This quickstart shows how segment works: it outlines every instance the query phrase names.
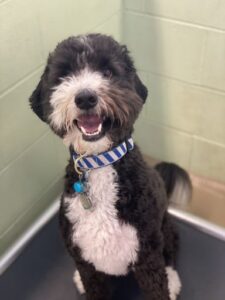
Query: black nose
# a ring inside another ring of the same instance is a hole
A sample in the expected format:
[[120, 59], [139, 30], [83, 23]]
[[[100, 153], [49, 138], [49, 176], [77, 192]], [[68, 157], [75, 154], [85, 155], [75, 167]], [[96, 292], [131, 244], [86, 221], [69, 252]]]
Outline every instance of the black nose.
[[97, 96], [94, 92], [87, 90], [83, 90], [77, 94], [75, 98], [75, 102], [78, 108], [83, 109], [89, 109], [94, 107], [97, 103], [98, 99], [97, 100]]

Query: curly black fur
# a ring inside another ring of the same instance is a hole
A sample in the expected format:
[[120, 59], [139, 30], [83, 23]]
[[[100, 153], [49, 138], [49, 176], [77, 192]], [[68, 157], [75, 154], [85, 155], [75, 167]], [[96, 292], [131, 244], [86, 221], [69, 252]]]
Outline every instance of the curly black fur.
[[[177, 235], [170, 217], [167, 212], [168, 202], [163, 182], [157, 171], [147, 166], [137, 146], [135, 146], [134, 150], [130, 152], [123, 158], [119, 161], [115, 163], [115, 168], [118, 172], [119, 176], [119, 201], [117, 202], [118, 216], [122, 222], [126, 222], [134, 226], [138, 231], [138, 237], [141, 245], [138, 260], [134, 267], [129, 270], [134, 274], [147, 299], [158, 300], [169, 300], [167, 276], [166, 278], [165, 266], [174, 266], [176, 257], [177, 247]], [[70, 253], [73, 257], [84, 281], [87, 299], [97, 300], [102, 299], [110, 299], [111, 292], [110, 283], [112, 276], [107, 275], [96, 271], [93, 266], [82, 259], [80, 249], [74, 246], [71, 239], [72, 229], [72, 225], [65, 216], [66, 206], [62, 200], [60, 215], [60, 222], [63, 236], [66, 242], [67, 247]], [[66, 169], [65, 185], [64, 196], [72, 196], [74, 192], [72, 188], [73, 183], [78, 179], [76, 172], [75, 174], [72, 158]]]
[[[160, 174], [160, 168], [155, 169], [148, 167], [136, 145], [133, 149], [113, 165], [118, 175], [117, 180], [118, 188], [118, 200], [115, 205], [120, 224], [129, 224], [136, 229], [139, 243], [138, 257], [134, 265], [129, 265], [129, 272], [133, 272], [147, 300], [169, 300], [168, 282], [165, 267], [175, 265], [178, 240], [175, 230], [167, 211], [168, 201], [165, 184], [170, 195], [173, 188], [171, 184], [164, 183]], [[69, 76], [78, 74], [87, 65], [93, 71], [97, 71], [104, 76], [106, 70], [110, 70], [112, 75], [108, 80], [108, 88], [104, 90], [107, 105], [111, 106], [113, 116], [109, 127], [105, 126], [106, 133], [114, 146], [128, 138], [133, 130], [133, 125], [147, 96], [147, 90], [139, 78], [126, 47], [120, 45], [110, 37], [98, 34], [91, 34], [85, 37], [72, 37], [60, 43], [50, 55], [45, 70], [37, 87], [30, 98], [30, 103], [33, 110], [42, 120], [48, 123], [56, 134], [63, 138], [68, 132], [66, 126], [55, 128], [50, 122], [49, 117], [53, 110], [50, 100], [54, 88]], [[94, 265], [84, 260], [82, 256], [82, 250], [73, 241], [72, 237], [74, 226], [66, 216], [67, 204], [64, 199], [74, 197], [73, 183], [78, 180], [78, 176], [74, 169], [72, 154], [74, 150], [70, 144], [70, 159], [66, 171], [64, 192], [62, 197], [60, 211], [60, 226], [68, 251], [75, 261], [83, 282], [88, 300], [105, 300], [110, 299], [112, 294], [111, 283], [112, 276], [96, 270]], [[125, 124], [120, 124], [120, 117], [125, 120]]]

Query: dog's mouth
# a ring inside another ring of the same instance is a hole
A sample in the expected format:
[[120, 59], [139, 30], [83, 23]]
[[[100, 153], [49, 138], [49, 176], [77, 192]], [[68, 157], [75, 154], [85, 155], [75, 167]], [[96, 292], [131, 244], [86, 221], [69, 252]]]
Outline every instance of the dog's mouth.
[[80, 131], [82, 132], [83, 138], [85, 140], [91, 141], [95, 141], [101, 138], [104, 134], [104, 128], [105, 118], [100, 116], [96, 114], [82, 114], [76, 119], [75, 123]]

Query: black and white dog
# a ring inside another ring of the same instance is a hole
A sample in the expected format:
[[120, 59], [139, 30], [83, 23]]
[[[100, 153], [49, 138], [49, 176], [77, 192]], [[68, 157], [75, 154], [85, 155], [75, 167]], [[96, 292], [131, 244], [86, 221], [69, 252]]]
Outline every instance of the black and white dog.
[[31, 107], [36, 114], [51, 127], [56, 134], [61, 137], [70, 150], [70, 160], [66, 169], [65, 188], [61, 201], [60, 218], [61, 229], [69, 252], [77, 263], [74, 279], [80, 292], [85, 294], [88, 300], [102, 300], [111, 299], [111, 279], [115, 276], [120, 276], [133, 272], [147, 300], [175, 300], [181, 289], [179, 277], [174, 268], [177, 249], [177, 237], [167, 211], [169, 194], [173, 193], [174, 188], [180, 179], [189, 192], [190, 183], [187, 173], [176, 166], [163, 163], [152, 169], [147, 166], [137, 146], [133, 144], [131, 136], [134, 123], [138, 116], [147, 97], [147, 90], [139, 78], [126, 47], [119, 44], [111, 37], [99, 34], [91, 34], [75, 37], [71, 37], [61, 42], [49, 56], [46, 68], [37, 87], [30, 98]]

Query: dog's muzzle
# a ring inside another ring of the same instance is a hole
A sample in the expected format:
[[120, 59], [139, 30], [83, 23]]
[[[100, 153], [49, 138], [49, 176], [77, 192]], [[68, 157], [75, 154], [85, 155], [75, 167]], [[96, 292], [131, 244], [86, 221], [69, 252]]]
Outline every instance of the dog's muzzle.
[[77, 94], [75, 98], [75, 102], [76, 106], [80, 109], [85, 110], [91, 109], [95, 107], [98, 101], [98, 98], [95, 92], [91, 91], [87, 89], [84, 89]]

